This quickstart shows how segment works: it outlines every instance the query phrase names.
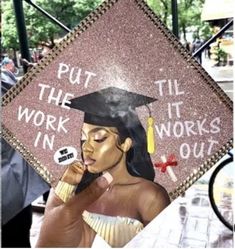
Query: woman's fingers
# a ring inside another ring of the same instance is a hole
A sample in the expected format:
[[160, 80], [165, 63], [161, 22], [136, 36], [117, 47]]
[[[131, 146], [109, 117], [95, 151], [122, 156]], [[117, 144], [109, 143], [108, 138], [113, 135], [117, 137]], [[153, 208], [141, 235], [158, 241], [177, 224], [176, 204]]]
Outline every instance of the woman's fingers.
[[87, 235], [85, 235], [84, 228], [85, 223], [82, 218], [82, 214], [84, 210], [88, 208], [90, 204], [98, 199], [106, 190], [109, 186], [113, 179], [109, 173], [106, 173], [100, 177], [96, 179], [85, 189], [79, 193], [72, 197], [68, 201], [64, 203], [55, 195], [53, 190], [51, 191], [50, 196], [48, 200], [47, 206], [38, 241], [36, 247], [76, 247], [82, 243], [88, 244], [83, 241], [87, 240]]
[[64, 205], [71, 209], [71, 215], [73, 212], [73, 214], [75, 218], [78, 214], [83, 212], [90, 205], [100, 197], [106, 190], [109, 186], [113, 179], [111, 175], [107, 171], [106, 173], [94, 180], [89, 186], [79, 193], [74, 196], [69, 200]]
[[45, 210], [45, 214], [54, 208], [59, 206], [65, 203], [54, 193], [54, 189], [52, 188], [51, 187], [50, 191], [47, 201]]
[[63, 181], [73, 185], [79, 184], [81, 180], [85, 170], [85, 166], [83, 166], [81, 162], [76, 161], [69, 165], [61, 179], [61, 181]]

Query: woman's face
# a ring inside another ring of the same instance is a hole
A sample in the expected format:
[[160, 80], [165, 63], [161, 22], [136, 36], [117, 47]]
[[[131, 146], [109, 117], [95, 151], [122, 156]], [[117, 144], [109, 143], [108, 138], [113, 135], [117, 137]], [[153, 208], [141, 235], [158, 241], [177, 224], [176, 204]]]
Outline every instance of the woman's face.
[[99, 173], [109, 169], [117, 165], [120, 161], [124, 153], [121, 149], [118, 143], [118, 133], [117, 129], [113, 127], [109, 127], [99, 126], [84, 123], [82, 129], [81, 144], [82, 142], [82, 152], [84, 163], [87, 167], [88, 171], [92, 173]]

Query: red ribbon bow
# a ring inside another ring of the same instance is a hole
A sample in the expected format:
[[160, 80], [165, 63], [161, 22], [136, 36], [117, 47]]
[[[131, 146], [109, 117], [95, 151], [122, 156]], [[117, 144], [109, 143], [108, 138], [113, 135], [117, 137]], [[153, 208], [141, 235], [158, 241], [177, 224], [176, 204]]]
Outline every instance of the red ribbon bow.
[[161, 168], [161, 172], [165, 173], [168, 166], [177, 166], [177, 164], [178, 164], [174, 155], [173, 154], [169, 156], [166, 162], [155, 163], [154, 166], [157, 168]]

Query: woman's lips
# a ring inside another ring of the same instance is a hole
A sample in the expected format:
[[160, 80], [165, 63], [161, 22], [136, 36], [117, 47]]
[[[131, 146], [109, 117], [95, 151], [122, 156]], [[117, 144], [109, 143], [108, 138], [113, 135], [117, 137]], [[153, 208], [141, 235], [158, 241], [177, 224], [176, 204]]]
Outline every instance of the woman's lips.
[[86, 158], [85, 160], [84, 158], [84, 164], [87, 166], [89, 166], [95, 163], [95, 160], [90, 158]]

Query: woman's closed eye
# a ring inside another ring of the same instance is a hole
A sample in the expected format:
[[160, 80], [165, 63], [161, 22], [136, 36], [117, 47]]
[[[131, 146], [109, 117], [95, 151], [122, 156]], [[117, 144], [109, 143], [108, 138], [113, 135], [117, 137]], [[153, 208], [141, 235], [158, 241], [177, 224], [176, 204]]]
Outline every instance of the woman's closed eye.
[[[106, 137], [99, 137], [95, 138], [94, 136], [93, 141], [97, 143], [101, 143], [103, 142], [108, 138]], [[88, 141], [87, 140], [87, 139], [81, 139], [81, 146]]]
[[108, 137], [102, 137], [98, 138], [94, 138], [94, 141], [98, 143], [100, 143], [104, 142], [107, 138]]

